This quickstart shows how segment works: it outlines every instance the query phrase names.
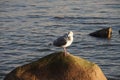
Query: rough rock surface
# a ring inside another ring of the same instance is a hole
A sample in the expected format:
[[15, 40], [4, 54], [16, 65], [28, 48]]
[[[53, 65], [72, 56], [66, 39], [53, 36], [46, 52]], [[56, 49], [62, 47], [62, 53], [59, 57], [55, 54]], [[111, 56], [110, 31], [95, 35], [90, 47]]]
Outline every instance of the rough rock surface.
[[65, 57], [63, 52], [57, 52], [52, 54], [51, 54], [44, 57], [38, 60], [28, 64], [18, 67], [12, 71], [8, 74], [6, 76], [4, 80], [107, 80], [105, 76], [101, 70], [99, 66], [94, 63], [91, 62], [79, 57], [75, 56], [71, 55], [73, 54], [69, 54], [66, 56]]

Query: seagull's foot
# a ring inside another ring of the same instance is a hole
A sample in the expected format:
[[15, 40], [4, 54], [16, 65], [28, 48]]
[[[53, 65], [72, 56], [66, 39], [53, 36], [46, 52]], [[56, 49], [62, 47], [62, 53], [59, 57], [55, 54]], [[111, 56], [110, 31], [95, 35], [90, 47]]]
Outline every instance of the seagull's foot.
[[64, 52], [64, 56], [67, 56], [68, 54], [68, 52]]

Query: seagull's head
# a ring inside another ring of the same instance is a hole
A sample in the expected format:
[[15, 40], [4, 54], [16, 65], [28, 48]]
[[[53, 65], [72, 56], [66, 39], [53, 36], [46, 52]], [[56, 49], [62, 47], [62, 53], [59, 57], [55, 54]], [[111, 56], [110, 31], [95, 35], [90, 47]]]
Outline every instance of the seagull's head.
[[71, 36], [72, 37], [73, 36], [73, 32], [71, 31], [69, 31], [68, 34], [69, 38]]

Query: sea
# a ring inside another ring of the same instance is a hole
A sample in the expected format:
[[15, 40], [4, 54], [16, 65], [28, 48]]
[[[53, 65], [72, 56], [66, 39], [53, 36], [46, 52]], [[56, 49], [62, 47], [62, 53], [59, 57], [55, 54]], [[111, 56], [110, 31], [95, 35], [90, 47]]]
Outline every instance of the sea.
[[[71, 46], [67, 47], [67, 51], [76, 56], [81, 57], [95, 63], [100, 66], [101, 69], [105, 75], [108, 79], [109, 80], [120, 80], [120, 32], [119, 34], [120, 26], [120, 0], [0, 0], [0, 80], [3, 80], [6, 75], [10, 72], [17, 67], [37, 60], [45, 56], [53, 53], [57, 51], [63, 51], [63, 49], [59, 47], [57, 47], [50, 45], [54, 40], [60, 36], [61, 36], [70, 31], [73, 31], [74, 35], [74, 40]], [[108, 28], [106, 27], [111, 27], [112, 29], [112, 35], [111, 39], [107, 39], [92, 37], [88, 35], [90, 33], [103, 28]]]

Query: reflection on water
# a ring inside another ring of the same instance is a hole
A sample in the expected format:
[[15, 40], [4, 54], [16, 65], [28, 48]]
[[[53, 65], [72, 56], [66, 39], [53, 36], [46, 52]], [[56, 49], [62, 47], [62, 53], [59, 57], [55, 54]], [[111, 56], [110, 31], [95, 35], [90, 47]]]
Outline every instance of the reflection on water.
[[[120, 77], [120, 53], [120, 38], [119, 40], [120, 36], [117, 31], [120, 30], [119, 25], [120, 27], [120, 1], [118, 0], [100, 0], [102, 1], [96, 0], [28, 0], [30, 1], [22, 0], [1, 0], [0, 3], [0, 79], [2, 80], [6, 74], [13, 70], [16, 67], [36, 60], [44, 56], [56, 51], [62, 50], [61, 48], [57, 48], [52, 46], [47, 45], [50, 43], [57, 37], [70, 30], [74, 31], [74, 41], [72, 45], [68, 48], [68, 51], [75, 55], [83, 57], [98, 64], [109, 79], [110, 80], [118, 80]], [[106, 27], [108, 27], [111, 26], [113, 30], [113, 35], [111, 40], [103, 39], [96, 38], [88, 36], [87, 34], [98, 29]]]

